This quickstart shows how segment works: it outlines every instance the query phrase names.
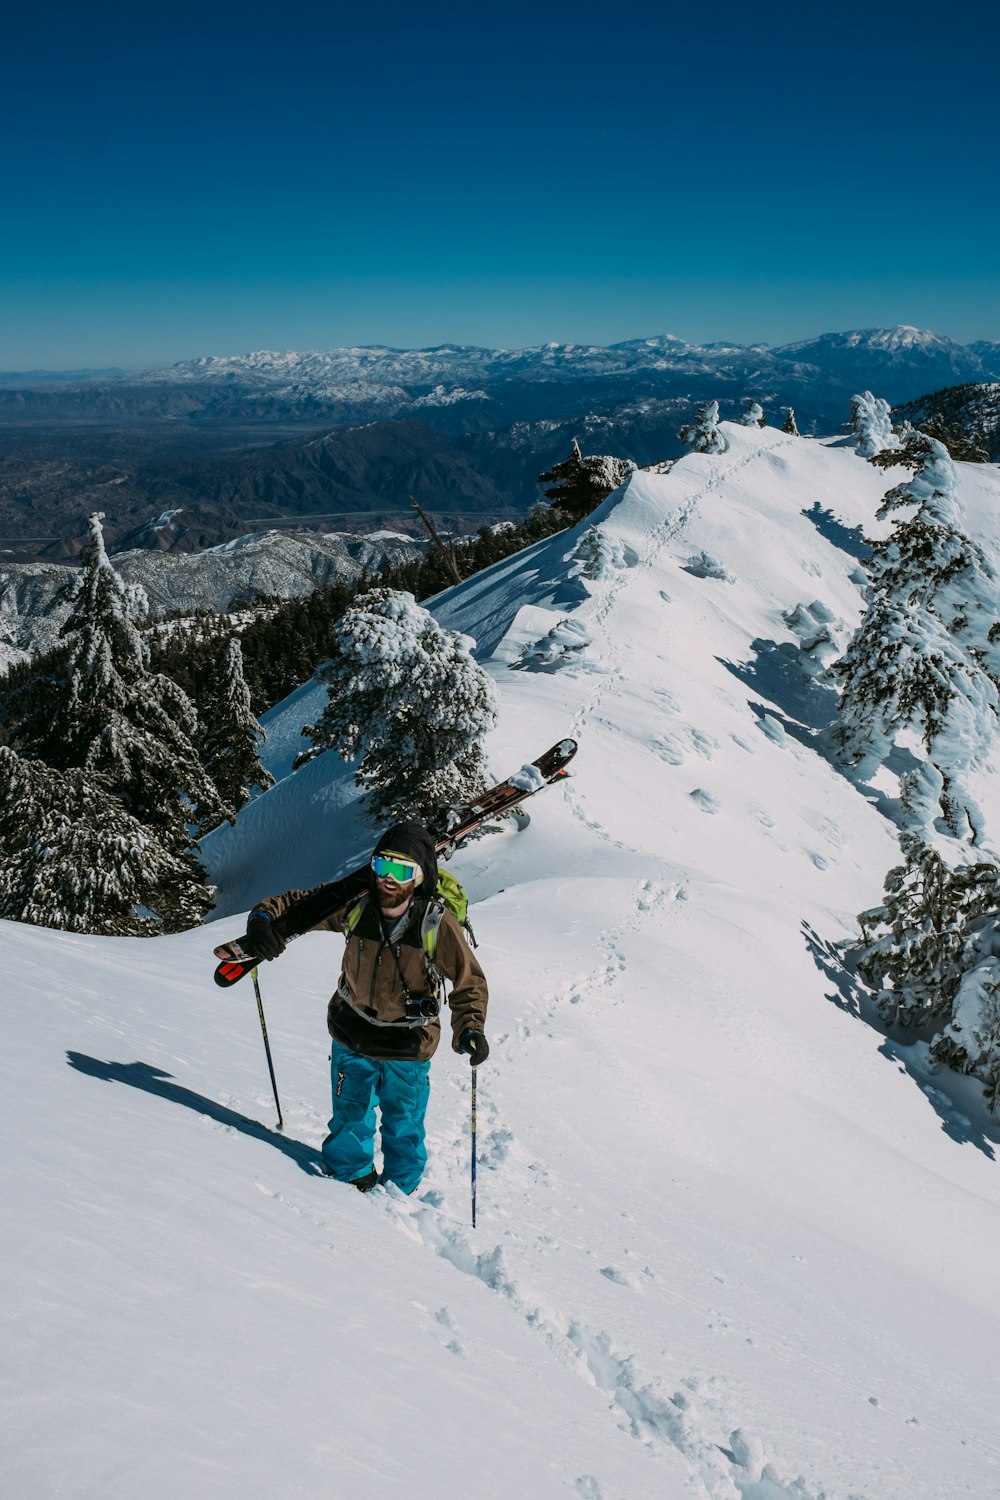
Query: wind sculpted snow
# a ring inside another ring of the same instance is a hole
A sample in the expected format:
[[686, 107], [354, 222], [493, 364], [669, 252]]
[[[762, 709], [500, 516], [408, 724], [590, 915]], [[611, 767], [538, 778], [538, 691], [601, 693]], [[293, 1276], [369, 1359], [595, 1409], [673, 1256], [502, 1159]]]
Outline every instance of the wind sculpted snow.
[[[237, 931], [252, 899], [331, 875], [370, 845], [347, 768], [329, 753], [290, 774], [299, 725], [316, 717], [316, 689], [302, 689], [267, 718], [276, 785], [204, 845], [226, 919], [196, 932], [142, 943], [0, 927], [7, 975], [0, 1087], [11, 1149], [4, 1154], [5, 1475], [17, 1496], [276, 1497], [475, 1496], [488, 1500], [935, 1500], [994, 1497], [1000, 1454], [995, 1421], [1000, 1324], [998, 1136], [972, 1081], [928, 1068], [924, 1046], [882, 1035], [833, 946], [876, 899], [897, 849], [892, 823], [817, 747], [826, 704], [804, 617], [853, 631], [862, 607], [853, 558], [808, 513], [877, 535], [880, 496], [904, 473], [875, 471], [849, 449], [727, 424], [724, 455], [687, 455], [666, 475], [640, 473], [583, 523], [437, 598], [439, 623], [471, 635], [499, 693], [500, 721], [488, 743], [493, 771], [509, 772], [567, 733], [580, 741], [572, 780], [535, 798], [530, 827], [482, 838], [457, 854], [491, 988], [491, 1057], [479, 1072], [479, 1227], [469, 1227], [469, 1069], [444, 1047], [432, 1066], [429, 1175], [413, 1199], [381, 1190], [364, 1197], [311, 1175], [328, 1110], [324, 1009], [338, 972], [338, 939], [309, 934], [260, 974], [287, 1131], [277, 1136], [253, 993], [211, 986], [212, 944]], [[998, 475], [958, 466], [968, 528], [993, 557]], [[530, 668], [524, 652], [571, 620], [581, 646]], [[994, 841], [1000, 826], [995, 780], [984, 767], [975, 787]], [[604, 536], [599, 570], [580, 569], [579, 540], [595, 525]], [[726, 576], [687, 566], [705, 553]]]

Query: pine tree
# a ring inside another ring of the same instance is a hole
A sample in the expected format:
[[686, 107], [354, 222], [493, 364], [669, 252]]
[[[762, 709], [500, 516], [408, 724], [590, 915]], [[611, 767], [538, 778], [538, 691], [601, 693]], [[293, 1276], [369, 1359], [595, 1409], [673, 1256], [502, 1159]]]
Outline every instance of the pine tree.
[[901, 508], [915, 507], [912, 516], [896, 521], [891, 536], [871, 543], [869, 606], [843, 658], [832, 668], [843, 685], [833, 744], [862, 777], [869, 777], [907, 730], [919, 735], [930, 767], [912, 775], [902, 788], [904, 810], [915, 828], [927, 817], [929, 774], [937, 781], [940, 831], [981, 842], [982, 816], [964, 783], [965, 773], [981, 764], [994, 736], [1000, 706], [1000, 580], [983, 552], [961, 532], [954, 468], [942, 444], [925, 437], [920, 467], [912, 480], [888, 492], [878, 513], [882, 517]]
[[1000, 923], [995, 914], [969, 925], [966, 938], [965, 965], [953, 1003], [951, 1018], [930, 1046], [931, 1056], [957, 1070], [978, 1077], [985, 1085], [984, 1094], [991, 1111], [995, 1114], [1000, 1106]]
[[693, 451], [711, 454], [718, 454], [728, 450], [728, 442], [719, 427], [719, 401], [712, 401], [697, 410], [694, 422], [681, 428], [677, 435], [679, 441], [689, 445]]
[[781, 431], [789, 435], [800, 436], [796, 421], [794, 408], [790, 406], [783, 408], [785, 415], [785, 419]]
[[488, 785], [482, 739], [497, 719], [493, 682], [474, 660], [470, 638], [442, 628], [409, 594], [379, 587], [357, 598], [335, 626], [332, 657], [324, 673], [330, 700], [319, 722], [303, 730], [314, 742], [313, 754], [332, 747], [346, 762], [359, 761], [355, 782], [366, 790], [366, 810], [374, 821], [411, 817], [430, 820], [442, 805], [467, 800]]
[[62, 630], [68, 646], [63, 680], [54, 696], [54, 715], [48, 724], [22, 723], [11, 734], [14, 747], [59, 769], [79, 768], [100, 776], [135, 818], [159, 830], [175, 853], [191, 847], [185, 823], [232, 816], [199, 761], [192, 741], [198, 730], [191, 700], [169, 678], [148, 670], [146, 645], [135, 623], [144, 601], [124, 584], [106, 556], [100, 515], [90, 516], [88, 540], [81, 552], [81, 571], [73, 592], [73, 609]]
[[753, 398], [747, 397], [745, 408], [739, 419], [740, 425], [751, 427], [762, 427], [766, 425], [763, 409]]
[[592, 512], [605, 499], [624, 483], [635, 468], [634, 462], [607, 455], [583, 455], [578, 440], [574, 438], [570, 456], [538, 476], [538, 483], [551, 486], [543, 492], [547, 499], [573, 521], [579, 520]]
[[195, 927], [213, 904], [194, 856], [168, 852], [155, 833], [130, 815], [101, 779], [74, 767], [60, 773], [39, 760], [22, 760], [7, 746], [0, 746], [0, 847], [5, 852], [0, 867], [0, 918], [86, 933], [148, 935]]
[[[265, 735], [252, 712], [248, 688], [244, 677], [241, 644], [238, 635], [229, 639], [211, 682], [211, 708], [201, 715], [200, 751], [205, 768], [226, 804], [236, 812], [255, 795], [264, 791], [274, 784], [273, 776], [261, 765], [258, 752]], [[207, 824], [209, 828], [221, 820], [217, 818]]]
[[860, 456], [871, 459], [886, 450], [894, 450], [900, 448], [900, 441], [892, 426], [891, 407], [886, 400], [874, 396], [870, 390], [852, 397], [850, 412], [850, 425], [858, 440], [857, 449]]
[[990, 861], [950, 868], [938, 852], [915, 833], [904, 833], [899, 840], [905, 863], [890, 870], [886, 878], [884, 904], [859, 915], [862, 939], [852, 950], [859, 976], [876, 994], [876, 1003], [882, 1018], [891, 1023], [913, 1025], [950, 1015], [966, 966], [965, 953], [968, 923], [995, 909], [1000, 893], [1000, 870]]

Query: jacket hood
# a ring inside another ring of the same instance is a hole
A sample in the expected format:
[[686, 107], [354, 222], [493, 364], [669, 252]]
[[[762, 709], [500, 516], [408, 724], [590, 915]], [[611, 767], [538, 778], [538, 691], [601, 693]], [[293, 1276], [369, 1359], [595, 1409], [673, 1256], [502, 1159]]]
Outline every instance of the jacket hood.
[[373, 856], [385, 852], [393, 852], [407, 856], [418, 862], [423, 872], [423, 882], [417, 889], [416, 895], [423, 901], [430, 899], [436, 890], [438, 874], [438, 864], [434, 840], [428, 829], [423, 824], [412, 821], [404, 821], [393, 826], [380, 837], [373, 851]]

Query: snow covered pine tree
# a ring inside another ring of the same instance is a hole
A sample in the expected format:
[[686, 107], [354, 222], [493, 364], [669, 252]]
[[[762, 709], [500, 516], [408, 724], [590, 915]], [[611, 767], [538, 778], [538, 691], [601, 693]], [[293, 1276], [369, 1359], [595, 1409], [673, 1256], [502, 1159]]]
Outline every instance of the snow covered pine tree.
[[347, 762], [359, 760], [355, 782], [366, 790], [366, 810], [373, 821], [414, 819], [431, 823], [442, 805], [467, 801], [489, 784], [481, 741], [497, 720], [493, 682], [473, 659], [471, 639], [443, 628], [407, 593], [380, 587], [358, 597], [335, 625], [332, 658], [322, 674], [328, 685], [329, 702], [317, 724], [303, 728], [316, 747], [305, 758], [332, 747]]
[[201, 764], [192, 741], [197, 732], [197, 718], [190, 700], [168, 677], [148, 670], [146, 645], [135, 623], [146, 602], [126, 586], [105, 554], [100, 515], [92, 515], [88, 524], [89, 537], [81, 553], [81, 573], [75, 592], [73, 611], [62, 629], [70, 644], [65, 719], [55, 729], [64, 749], [56, 766], [79, 767], [103, 774], [114, 793], [139, 821], [157, 829], [175, 854], [192, 848], [185, 826], [189, 819], [224, 818], [233, 816]]
[[[107, 557], [99, 513], [89, 517], [87, 540], [81, 552], [81, 571], [69, 586], [73, 609], [62, 630], [69, 645], [64, 673], [48, 684], [29, 715], [9, 728], [10, 747], [59, 771], [79, 770], [117, 800], [159, 846], [145, 856], [150, 869], [161, 859], [163, 872], [176, 867], [190, 871], [192, 900], [202, 913], [212, 906], [187, 824], [233, 816], [198, 760], [192, 740], [197, 719], [189, 699], [168, 677], [148, 671], [146, 644], [135, 623], [147, 604], [141, 592], [127, 588]], [[135, 856], [141, 845], [130, 836], [117, 846], [121, 858], [127, 848]]]
[[551, 486], [543, 492], [548, 501], [575, 522], [589, 514], [611, 494], [625, 482], [636, 467], [632, 461], [607, 455], [583, 455], [578, 440], [574, 438], [570, 456], [538, 476], [538, 483]]
[[870, 777], [908, 730], [922, 741], [928, 763], [903, 780], [902, 799], [910, 827], [920, 829], [928, 820], [928, 798], [937, 802], [939, 832], [980, 843], [983, 817], [963, 780], [964, 773], [981, 765], [996, 732], [1000, 702], [1000, 580], [983, 551], [962, 533], [954, 467], [944, 445], [925, 436], [915, 478], [888, 491], [878, 512], [880, 518], [902, 507], [915, 507], [912, 515], [895, 522], [892, 536], [871, 543], [869, 604], [843, 659], [832, 667], [843, 686], [833, 737], [835, 746], [862, 779]]
[[[261, 765], [258, 753], [264, 738], [263, 730], [252, 712], [249, 692], [244, 676], [241, 644], [238, 635], [229, 639], [215, 672], [207, 697], [213, 705], [213, 713], [202, 715], [199, 721], [199, 748], [205, 769], [219, 791], [222, 802], [237, 812], [255, 795], [264, 791], [274, 784], [272, 775]], [[210, 818], [202, 832], [224, 820], [217, 815]]]
[[690, 446], [693, 451], [711, 454], [717, 454], [727, 451], [728, 443], [719, 426], [719, 401], [712, 401], [697, 410], [695, 421], [682, 427], [677, 434], [678, 440]]
[[75, 768], [60, 773], [38, 760], [21, 759], [7, 746], [0, 747], [0, 918], [84, 933], [145, 936], [193, 927], [213, 904], [194, 856], [172, 854], [109, 793], [102, 779]]
[[886, 450], [893, 450], [900, 447], [900, 439], [894, 431], [891, 418], [891, 407], [885, 399], [876, 397], [869, 391], [853, 396], [850, 411], [850, 425], [858, 440], [857, 447], [858, 454], [865, 458], [872, 458]]
[[[913, 514], [895, 522], [891, 537], [872, 543], [870, 605], [844, 658], [833, 668], [845, 684], [834, 740], [863, 777], [872, 773], [902, 738], [919, 736], [927, 758], [901, 777], [900, 798], [905, 824], [900, 840], [904, 862], [887, 873], [883, 906], [860, 914], [861, 940], [853, 949], [860, 976], [874, 991], [882, 1018], [904, 1026], [948, 1018], [930, 1049], [935, 1057], [984, 1080], [991, 1107], [996, 1107], [1000, 1078], [1000, 928], [996, 913], [1000, 874], [994, 862], [972, 862], [968, 844], [980, 846], [986, 836], [981, 812], [964, 782], [968, 772], [984, 763], [996, 732], [1000, 700], [1000, 578], [982, 551], [962, 532], [954, 466], [943, 444], [930, 436], [908, 439], [905, 452], [920, 465], [913, 479], [887, 492], [878, 516], [913, 506]], [[968, 841], [956, 853], [953, 867], [934, 846], [934, 837]]]

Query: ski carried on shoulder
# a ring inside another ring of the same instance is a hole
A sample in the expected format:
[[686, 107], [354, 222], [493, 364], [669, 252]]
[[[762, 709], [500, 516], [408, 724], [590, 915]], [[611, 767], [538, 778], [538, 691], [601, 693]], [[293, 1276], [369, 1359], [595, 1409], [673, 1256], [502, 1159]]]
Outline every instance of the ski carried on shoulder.
[[[526, 800], [545, 787], [568, 777], [567, 766], [577, 752], [577, 741], [567, 738], [558, 742], [534, 761], [523, 766], [520, 771], [490, 788], [473, 802], [449, 810], [445, 827], [433, 830], [437, 855], [447, 858], [455, 847], [487, 824], [521, 807]], [[215, 971], [215, 982], [222, 987], [232, 986], [258, 965], [259, 959], [251, 950], [245, 936], [217, 946], [213, 953], [220, 961]]]

